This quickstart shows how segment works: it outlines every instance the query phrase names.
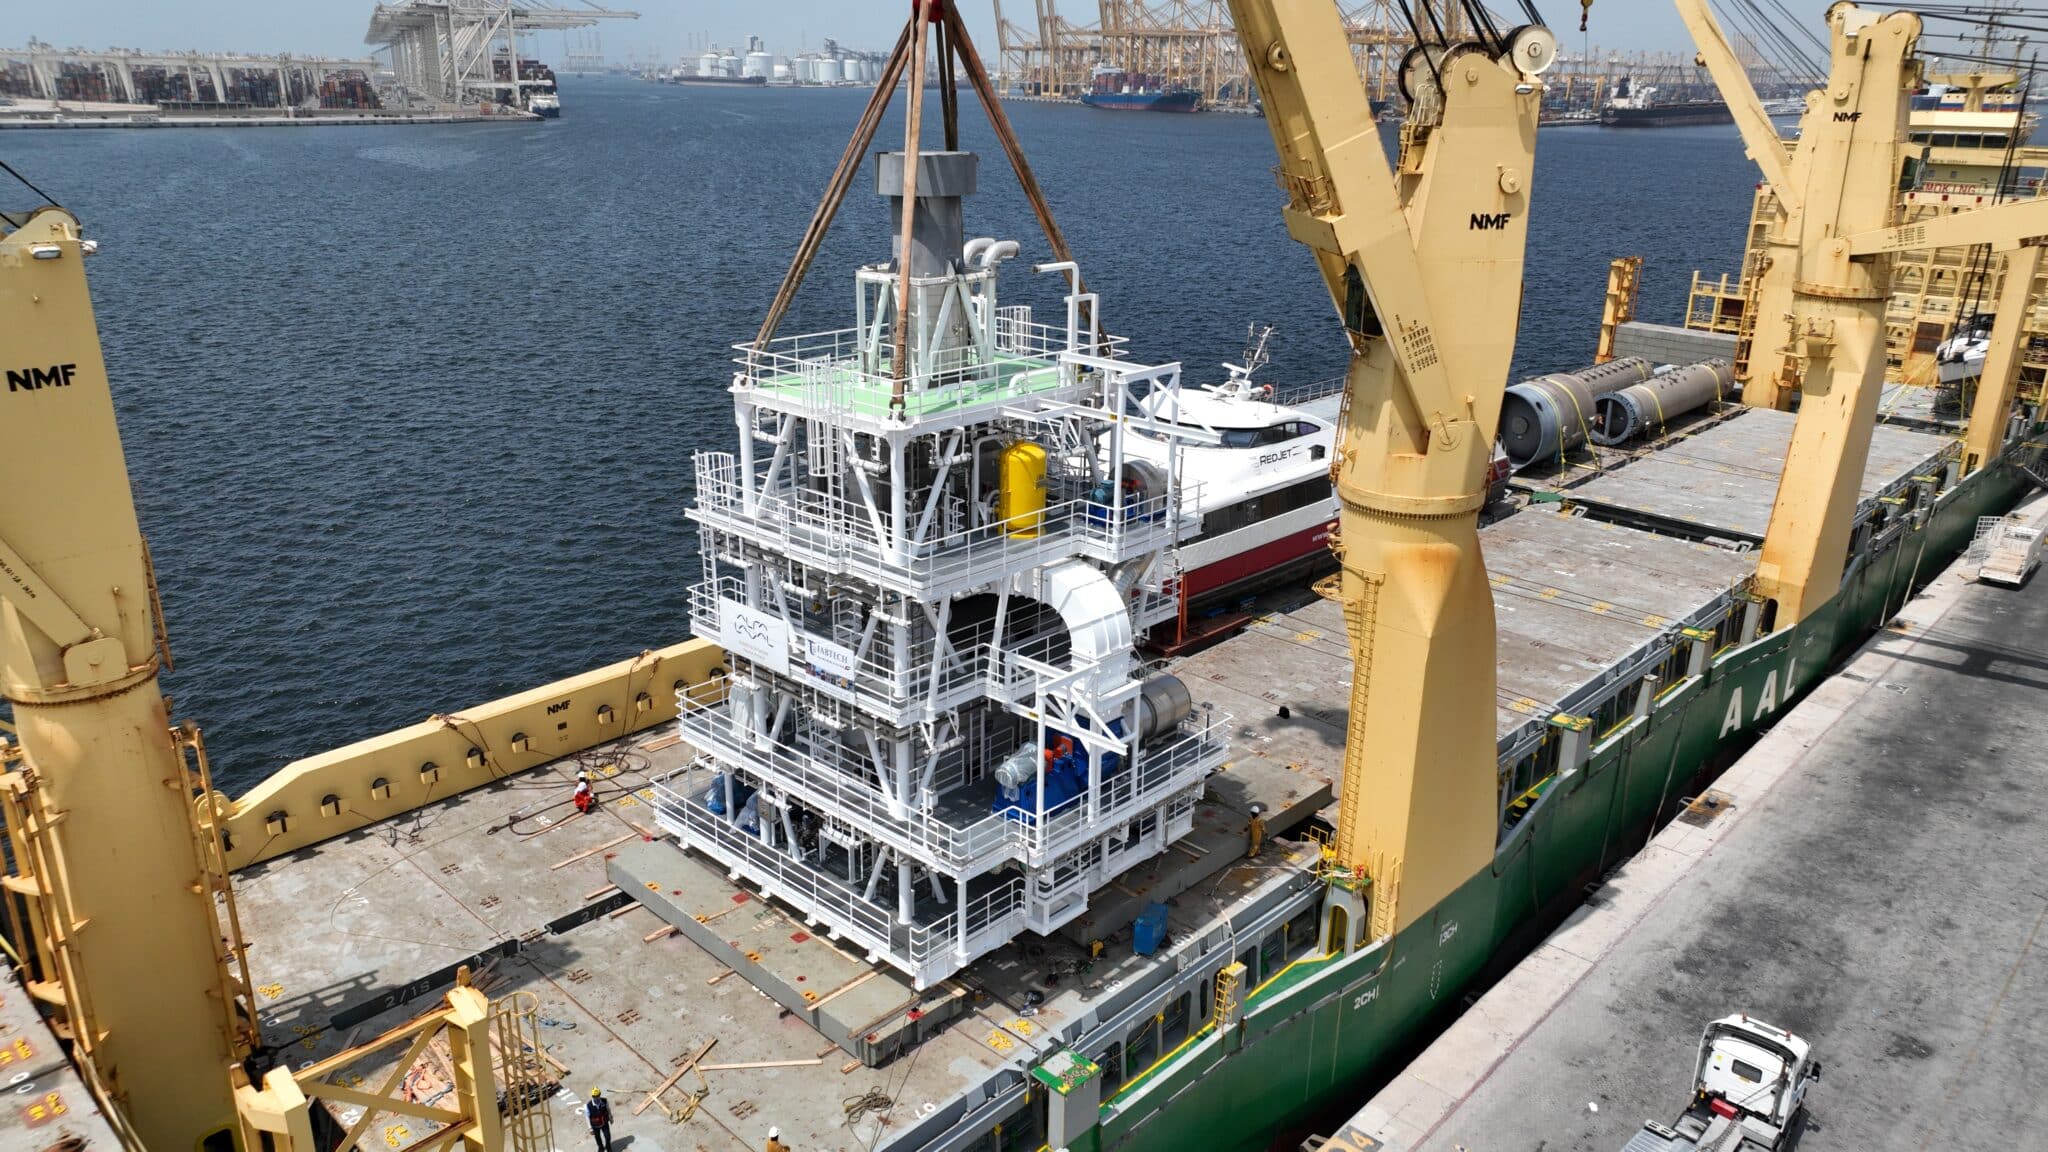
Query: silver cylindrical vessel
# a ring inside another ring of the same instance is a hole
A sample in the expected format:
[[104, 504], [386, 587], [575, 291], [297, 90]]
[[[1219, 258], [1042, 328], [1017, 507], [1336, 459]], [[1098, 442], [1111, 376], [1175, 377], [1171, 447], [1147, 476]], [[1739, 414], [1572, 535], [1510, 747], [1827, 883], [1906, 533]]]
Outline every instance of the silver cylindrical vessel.
[[1650, 380], [1611, 392], [1596, 399], [1596, 417], [1590, 432], [1595, 443], [1605, 446], [1617, 445], [1642, 435], [1660, 433], [1668, 420], [1729, 396], [1733, 388], [1732, 368], [1726, 361], [1714, 360], [1677, 368], [1653, 376]]
[[1513, 466], [1519, 469], [1535, 461], [1557, 458], [1585, 443], [1596, 417], [1596, 402], [1599, 397], [1651, 378], [1652, 365], [1642, 358], [1630, 357], [1571, 373], [1554, 373], [1518, 383], [1507, 389], [1501, 412], [1500, 438]]
[[1140, 739], [1153, 739], [1170, 730], [1191, 714], [1193, 707], [1192, 697], [1185, 683], [1175, 676], [1163, 674], [1144, 681], [1139, 703]]

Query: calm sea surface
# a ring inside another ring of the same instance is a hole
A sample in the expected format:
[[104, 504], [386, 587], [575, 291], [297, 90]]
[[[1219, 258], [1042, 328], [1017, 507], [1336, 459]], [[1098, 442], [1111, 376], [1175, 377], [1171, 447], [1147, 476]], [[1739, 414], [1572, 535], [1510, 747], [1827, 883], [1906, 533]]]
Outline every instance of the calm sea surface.
[[[699, 576], [688, 505], [692, 450], [731, 447], [729, 345], [752, 336], [866, 97], [857, 91], [721, 91], [566, 78], [564, 118], [551, 124], [339, 129], [25, 132], [0, 135], [0, 155], [80, 214], [103, 248], [89, 269], [144, 527], [154, 548], [178, 667], [167, 681], [179, 714], [205, 726], [223, 784], [238, 790], [290, 760], [685, 638], [685, 587]], [[1192, 381], [1216, 379], [1253, 321], [1275, 325], [1274, 381], [1321, 379], [1342, 372], [1343, 342], [1307, 252], [1284, 235], [1267, 126], [1250, 117], [1118, 115], [1080, 108], [1013, 103], [1008, 110], [1111, 327], [1141, 360], [1182, 360]], [[1735, 271], [1754, 180], [1732, 126], [1645, 131], [1547, 130], [1540, 141], [1518, 374], [1582, 367], [1592, 354], [1608, 259], [1631, 252], [1647, 257], [1644, 318], [1678, 323], [1691, 270]], [[886, 256], [888, 222], [864, 175], [784, 332], [850, 325], [853, 266]], [[962, 143], [985, 156], [968, 231], [1023, 240], [1027, 259], [1047, 250], [986, 126], [969, 111]], [[1006, 274], [1009, 300], [1052, 307], [1056, 296], [1020, 262]], [[900, 121], [880, 137], [900, 147]]]

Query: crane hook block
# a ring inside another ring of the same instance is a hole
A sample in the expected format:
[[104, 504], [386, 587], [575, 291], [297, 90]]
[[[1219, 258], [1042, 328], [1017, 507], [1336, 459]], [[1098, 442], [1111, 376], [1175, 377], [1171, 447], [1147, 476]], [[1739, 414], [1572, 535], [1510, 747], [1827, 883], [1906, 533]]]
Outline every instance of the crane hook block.
[[1593, 0], [1580, 0], [1581, 6], [1581, 22], [1579, 28], [1581, 32], [1587, 31], [1587, 22]]

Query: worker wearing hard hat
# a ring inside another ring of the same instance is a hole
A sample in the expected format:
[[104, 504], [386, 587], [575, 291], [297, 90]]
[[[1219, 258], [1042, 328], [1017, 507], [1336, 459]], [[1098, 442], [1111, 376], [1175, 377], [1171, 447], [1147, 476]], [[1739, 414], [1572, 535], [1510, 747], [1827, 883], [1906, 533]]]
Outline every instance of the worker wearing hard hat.
[[1248, 844], [1246, 858], [1257, 858], [1261, 853], [1266, 835], [1266, 826], [1261, 806], [1255, 803], [1250, 806], [1247, 828]]
[[764, 1147], [764, 1152], [790, 1152], [788, 1146], [782, 1143], [779, 1138], [779, 1127], [770, 1127]]
[[592, 1087], [585, 1106], [586, 1118], [595, 1142], [598, 1152], [611, 1152], [611, 1110], [608, 1100], [604, 1097], [600, 1088]]
[[579, 771], [573, 798], [574, 804], [578, 812], [588, 814], [595, 806], [595, 798], [588, 772]]

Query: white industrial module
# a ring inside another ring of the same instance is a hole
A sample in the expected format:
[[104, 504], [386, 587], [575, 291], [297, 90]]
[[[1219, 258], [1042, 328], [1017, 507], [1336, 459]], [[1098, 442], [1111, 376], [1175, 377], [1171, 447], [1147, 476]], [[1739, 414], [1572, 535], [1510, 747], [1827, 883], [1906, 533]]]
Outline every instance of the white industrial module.
[[[1068, 286], [1060, 323], [1038, 324], [1028, 307], [998, 305], [998, 278], [1017, 243], [964, 238], [961, 199], [974, 191], [977, 157], [960, 151], [919, 155], [907, 271], [898, 261], [858, 269], [854, 326], [740, 346], [734, 386], [739, 451], [698, 454], [694, 518], [700, 526], [706, 579], [693, 590], [693, 628], [728, 651], [729, 677], [682, 703], [681, 732], [699, 756], [656, 789], [659, 821], [685, 843], [926, 987], [1027, 931], [1049, 933], [1083, 913], [1092, 892], [1188, 832], [1203, 781], [1226, 757], [1228, 719], [1196, 707], [1178, 678], [1145, 675], [1134, 643], [1178, 608], [1175, 542], [1194, 530], [1193, 501], [1182, 477], [1125, 451], [1125, 435], [1188, 436], [1137, 402], [1179, 388], [1180, 365], [1145, 366], [1122, 359], [1071, 263], [1039, 266]], [[900, 219], [906, 172], [902, 153], [880, 155], [877, 187]]]

